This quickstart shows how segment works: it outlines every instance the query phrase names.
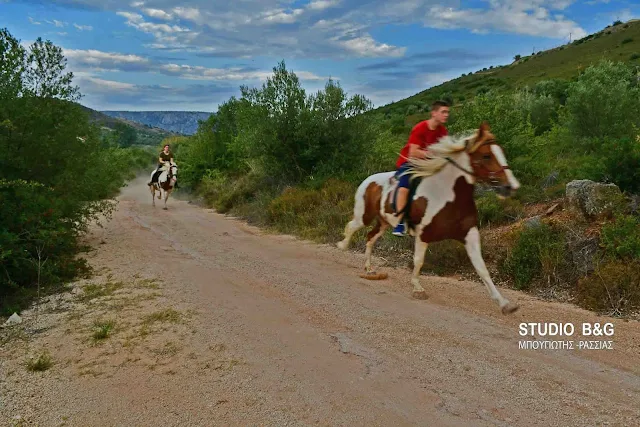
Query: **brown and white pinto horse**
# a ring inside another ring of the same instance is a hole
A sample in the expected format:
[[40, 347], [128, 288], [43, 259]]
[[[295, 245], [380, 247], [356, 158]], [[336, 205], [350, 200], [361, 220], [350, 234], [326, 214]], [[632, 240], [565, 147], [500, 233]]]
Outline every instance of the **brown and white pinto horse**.
[[[177, 166], [175, 163], [171, 163], [168, 167], [166, 165], [161, 168], [162, 172], [159, 176], [157, 182], [153, 183], [153, 181], [149, 186], [152, 197], [152, 203], [155, 207], [155, 194], [158, 190], [158, 199], [162, 199], [162, 193], [164, 190], [164, 205], [163, 209], [167, 211], [167, 199], [172, 192], [177, 181]], [[152, 172], [150, 183], [153, 179], [153, 176], [155, 172]]]
[[[464, 244], [468, 255], [476, 271], [484, 283], [491, 297], [499, 306], [503, 314], [512, 313], [519, 307], [505, 299], [495, 287], [483, 260], [478, 227], [478, 216], [474, 198], [474, 185], [479, 181], [493, 186], [501, 199], [510, 195], [521, 186], [509, 168], [502, 149], [497, 143], [487, 124], [483, 123], [472, 135], [458, 139], [451, 136], [445, 136], [429, 147], [430, 157], [422, 160], [408, 159], [412, 166], [408, 173], [414, 178], [420, 177], [421, 181], [417, 187], [411, 201], [409, 216], [414, 228], [410, 228], [409, 233], [415, 237], [414, 266], [411, 282], [413, 286], [412, 296], [417, 299], [426, 299], [426, 292], [420, 284], [419, 277], [428, 243], [450, 239], [454, 239]], [[371, 268], [371, 255], [374, 244], [390, 226], [395, 227], [400, 220], [395, 215], [391, 204], [397, 184], [393, 172], [382, 172], [368, 177], [361, 183], [356, 192], [353, 219], [345, 226], [344, 239], [336, 245], [342, 250], [346, 250], [354, 232], [377, 221], [374, 228], [368, 233], [365, 254], [365, 269], [368, 274], [376, 274]]]

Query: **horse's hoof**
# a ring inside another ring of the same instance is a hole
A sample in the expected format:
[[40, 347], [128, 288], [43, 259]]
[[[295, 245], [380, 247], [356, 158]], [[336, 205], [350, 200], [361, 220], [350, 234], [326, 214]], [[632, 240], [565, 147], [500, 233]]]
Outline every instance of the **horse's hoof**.
[[338, 242], [336, 246], [340, 249], [343, 250], [347, 249], [346, 248], [346, 244], [342, 241], [341, 241], [339, 242]]
[[513, 313], [519, 309], [519, 305], [513, 303], [509, 303], [507, 304], [501, 308], [502, 313], [505, 315]]
[[168, 208], [167, 207], [163, 207], [163, 210], [168, 210]]
[[428, 296], [425, 290], [413, 290], [412, 293], [412, 297], [415, 299], [421, 300], [425, 300], [429, 297]]

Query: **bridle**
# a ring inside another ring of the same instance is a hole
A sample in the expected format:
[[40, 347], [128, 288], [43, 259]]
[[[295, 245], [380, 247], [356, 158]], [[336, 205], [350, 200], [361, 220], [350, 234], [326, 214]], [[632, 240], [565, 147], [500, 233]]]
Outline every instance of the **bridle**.
[[[455, 161], [449, 157], [445, 157], [445, 161], [446, 160], [455, 167], [476, 179], [480, 178], [488, 181], [493, 184], [500, 181], [496, 179], [498, 175], [506, 170], [510, 169], [509, 165], [503, 166], [497, 171], [492, 171], [483, 166], [480, 160], [471, 160], [472, 167], [473, 165], [476, 170], [484, 171], [484, 173], [476, 174], [473, 170], [469, 171], [460, 165]], [[471, 154], [473, 153], [482, 146], [496, 143], [496, 139], [488, 139], [480, 144], [476, 147], [470, 152], [467, 154]]]

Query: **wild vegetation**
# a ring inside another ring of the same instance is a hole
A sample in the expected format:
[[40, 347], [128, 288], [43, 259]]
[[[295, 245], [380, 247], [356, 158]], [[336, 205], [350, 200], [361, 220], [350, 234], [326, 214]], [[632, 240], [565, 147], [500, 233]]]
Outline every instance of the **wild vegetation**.
[[[488, 120], [523, 186], [514, 199], [500, 200], [491, 192], [479, 191], [477, 199], [486, 257], [500, 283], [543, 294], [564, 294], [583, 307], [612, 314], [628, 314], [640, 309], [640, 223], [634, 206], [619, 206], [611, 217], [594, 221], [567, 213], [531, 224], [524, 219], [563, 198], [566, 184], [575, 178], [614, 183], [629, 196], [639, 193], [640, 129], [640, 90], [634, 58], [602, 59], [565, 74], [550, 75], [558, 55], [583, 54], [586, 45], [604, 40], [619, 40], [620, 49], [638, 49], [637, 24], [617, 24], [608, 32], [539, 56], [550, 63], [545, 75], [532, 76], [519, 67], [529, 67], [525, 57], [492, 76], [477, 77], [479, 89], [455, 99], [449, 130], [454, 133], [474, 128]], [[338, 242], [352, 209], [354, 189], [362, 179], [374, 172], [391, 170], [413, 124], [426, 117], [423, 106], [438, 98], [450, 98], [443, 86], [376, 110], [364, 95], [348, 95], [338, 83], [330, 80], [318, 93], [306, 93], [296, 75], [282, 62], [273, 69], [273, 75], [259, 88], [241, 87], [241, 97], [232, 97], [191, 136], [172, 136], [164, 140], [171, 144], [181, 169], [181, 188], [195, 192], [222, 213], [229, 212], [274, 231], [284, 232], [321, 242]], [[156, 156], [137, 145], [127, 128], [105, 132], [86, 109], [77, 103], [80, 96], [59, 47], [39, 39], [26, 50], [6, 29], [0, 33], [0, 166], [4, 174], [0, 184], [0, 263], [0, 292], [4, 314], [17, 310], [37, 291], [47, 292], [88, 271], [85, 263], [76, 256], [81, 249], [77, 239], [91, 221], [109, 215], [114, 206], [113, 196], [137, 168], [148, 166]], [[430, 245], [423, 269], [440, 275], [473, 271], [462, 246], [454, 241]], [[400, 239], [387, 235], [377, 244], [389, 262], [411, 265], [412, 239]], [[576, 262], [574, 248], [595, 236], [597, 242], [587, 270]], [[491, 83], [499, 75], [515, 76], [508, 84]], [[363, 232], [356, 239], [357, 249], [363, 249]], [[406, 104], [417, 97], [422, 103]]]
[[0, 184], [0, 309], [3, 314], [10, 314], [20, 309], [34, 294], [50, 292], [74, 277], [88, 272], [87, 264], [76, 256], [80, 250], [78, 238], [91, 221], [110, 214], [114, 206], [113, 197], [137, 169], [148, 166], [153, 159], [147, 148], [121, 148], [119, 138], [110, 134], [103, 137], [99, 128], [91, 123], [89, 115], [77, 102], [80, 97], [79, 89], [73, 85], [73, 75], [65, 71], [66, 61], [60, 48], [39, 38], [26, 49], [5, 28], [0, 33], [0, 169], [3, 175]]
[[[640, 239], [640, 226], [635, 211], [623, 206], [611, 217], [598, 224], [565, 211], [560, 217], [543, 218], [535, 227], [523, 223], [529, 214], [563, 199], [566, 184], [575, 178], [614, 183], [629, 196], [638, 193], [640, 151], [640, 87], [631, 58], [619, 58], [627, 61], [600, 60], [584, 66], [573, 74], [557, 72], [557, 79], [540, 63], [533, 68], [548, 74], [510, 80], [510, 85], [493, 84], [490, 76], [483, 80], [483, 90], [466, 99], [457, 99], [448, 128], [454, 133], [475, 128], [484, 120], [488, 120], [523, 186], [515, 198], [501, 201], [491, 192], [479, 192], [478, 201], [486, 257], [500, 283], [540, 294], [562, 294], [583, 307], [612, 314], [628, 314], [640, 309], [640, 254], [635, 245]], [[351, 213], [355, 188], [363, 178], [374, 172], [392, 170], [399, 151], [416, 121], [425, 118], [424, 105], [444, 96], [442, 87], [415, 96], [424, 104], [406, 106], [411, 99], [375, 110], [363, 95], [348, 96], [339, 84], [330, 80], [320, 92], [308, 95], [293, 72], [280, 62], [262, 88], [241, 88], [241, 97], [230, 99], [190, 137], [181, 139], [174, 148], [181, 170], [182, 183], [219, 211], [228, 212], [275, 231], [289, 233], [320, 242], [337, 242]], [[473, 271], [462, 246], [454, 241], [430, 245], [423, 270], [444, 274]], [[388, 234], [377, 245], [389, 261], [411, 265], [412, 239], [399, 239]], [[592, 268], [585, 270], [574, 260], [573, 247], [595, 232], [599, 237]], [[580, 56], [587, 45], [610, 35], [605, 33], [557, 50], [556, 55], [566, 55], [571, 48]], [[518, 76], [527, 63], [522, 57], [517, 64], [502, 71], [505, 76]], [[627, 50], [639, 44], [624, 41], [630, 36], [611, 32]], [[539, 54], [552, 64], [557, 59], [552, 52]], [[358, 249], [363, 249], [362, 231]]]

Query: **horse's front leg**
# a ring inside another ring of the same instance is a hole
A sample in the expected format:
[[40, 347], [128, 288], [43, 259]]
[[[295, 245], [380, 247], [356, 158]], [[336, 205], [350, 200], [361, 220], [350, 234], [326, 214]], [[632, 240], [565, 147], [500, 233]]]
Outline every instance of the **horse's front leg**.
[[413, 264], [414, 264], [411, 282], [413, 286], [412, 297], [421, 300], [427, 299], [427, 293], [421, 285], [420, 282], [420, 274], [428, 244], [421, 239], [421, 230], [418, 229], [415, 238], [415, 244]]
[[164, 210], [168, 210], [167, 206], [167, 202], [170, 192], [170, 191], [165, 190], [164, 203]]
[[491, 278], [487, 269], [481, 253], [480, 235], [477, 227], [474, 227], [469, 230], [465, 239], [465, 247], [468, 255], [476, 271], [485, 285], [492, 299], [498, 303], [503, 314], [507, 314], [515, 312], [520, 307], [516, 304], [511, 303], [505, 298], [504, 298], [496, 288]]
[[150, 192], [152, 196], [152, 206], [156, 207], [155, 206], [155, 188], [152, 184], [150, 187]]

